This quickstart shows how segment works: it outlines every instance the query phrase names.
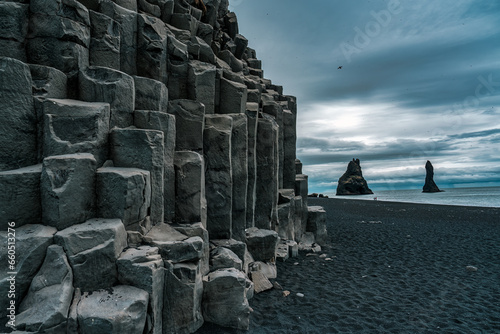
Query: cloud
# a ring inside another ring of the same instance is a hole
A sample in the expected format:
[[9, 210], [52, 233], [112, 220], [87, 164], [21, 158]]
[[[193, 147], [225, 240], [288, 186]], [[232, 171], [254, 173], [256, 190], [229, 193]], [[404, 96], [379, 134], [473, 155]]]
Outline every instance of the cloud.
[[[500, 1], [454, 0], [408, 2], [400, 0], [343, 2], [315, 0], [306, 3], [300, 2], [252, 0], [239, 2], [235, 8], [240, 24], [240, 32], [247, 37], [263, 62], [265, 76], [284, 86], [285, 94], [297, 95], [299, 104], [297, 154], [304, 164], [305, 173], [309, 173], [310, 189], [321, 189], [335, 182], [345, 170], [348, 161], [357, 156], [365, 165], [375, 187], [391, 184], [415, 187], [420, 177], [417, 173], [428, 158], [446, 168], [449, 183], [457, 185], [466, 168], [474, 168], [474, 173], [468, 174], [466, 182], [499, 182], [489, 167], [500, 162], [498, 123], [500, 100]], [[345, 44], [357, 49], [346, 57]]]

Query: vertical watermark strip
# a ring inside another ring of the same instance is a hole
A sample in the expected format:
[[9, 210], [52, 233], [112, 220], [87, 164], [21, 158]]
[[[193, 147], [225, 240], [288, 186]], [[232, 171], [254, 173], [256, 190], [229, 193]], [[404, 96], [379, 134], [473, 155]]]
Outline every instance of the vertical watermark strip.
[[15, 222], [8, 222], [7, 233], [7, 272], [9, 287], [7, 294], [8, 303], [7, 310], [7, 320], [6, 327], [10, 327], [15, 329], [16, 315], [16, 278], [17, 274], [16, 267], [16, 239]]

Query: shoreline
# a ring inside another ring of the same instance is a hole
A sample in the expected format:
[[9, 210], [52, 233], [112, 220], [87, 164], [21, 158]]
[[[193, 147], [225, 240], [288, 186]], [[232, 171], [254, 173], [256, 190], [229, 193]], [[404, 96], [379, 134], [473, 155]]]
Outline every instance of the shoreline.
[[441, 333], [500, 332], [500, 263], [498, 259], [500, 252], [500, 208], [458, 206], [326, 198], [308, 198], [308, 206], [322, 205], [327, 212], [328, 244], [317, 254], [301, 252], [297, 258], [291, 258], [284, 262], [278, 262], [278, 283], [291, 294], [283, 298], [283, 291], [274, 289], [257, 294], [249, 302], [253, 310], [249, 332], [216, 327], [207, 323], [198, 333], [284, 333]]

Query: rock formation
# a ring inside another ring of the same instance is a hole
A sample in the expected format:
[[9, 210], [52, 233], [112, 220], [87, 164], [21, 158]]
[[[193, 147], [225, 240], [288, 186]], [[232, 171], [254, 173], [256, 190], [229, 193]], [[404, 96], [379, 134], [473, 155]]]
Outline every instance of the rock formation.
[[[296, 97], [283, 95], [283, 88], [266, 79], [256, 53], [239, 33], [236, 15], [228, 10], [228, 0], [22, 0], [14, 2], [0, 0], [0, 263], [7, 264], [11, 258], [12, 233], [8, 228], [15, 229], [15, 263], [0, 275], [0, 332], [10, 332], [14, 324], [18, 331], [54, 333], [193, 333], [206, 321], [239, 329], [248, 329], [251, 309], [247, 301], [262, 288], [260, 283], [276, 276], [275, 259], [296, 255], [299, 248], [315, 247], [326, 242], [325, 213], [320, 207], [307, 208], [307, 178], [295, 156], [297, 107]], [[258, 290], [250, 278], [259, 282]]]
[[434, 170], [433, 166], [429, 160], [428, 159], [425, 166], [426, 172], [426, 174], [425, 183], [423, 187], [423, 192], [428, 192], [430, 193], [435, 192], [440, 192], [443, 190], [440, 190], [434, 181]]
[[359, 159], [354, 159], [349, 162], [346, 172], [341, 176], [338, 182], [337, 190], [336, 195], [352, 195], [373, 194], [373, 192], [369, 189], [366, 181], [363, 177], [362, 173]]

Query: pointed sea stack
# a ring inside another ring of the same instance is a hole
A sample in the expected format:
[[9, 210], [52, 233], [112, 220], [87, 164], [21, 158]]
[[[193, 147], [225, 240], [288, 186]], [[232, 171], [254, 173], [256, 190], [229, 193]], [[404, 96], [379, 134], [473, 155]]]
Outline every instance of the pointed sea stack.
[[440, 192], [443, 190], [440, 190], [436, 184], [433, 179], [434, 174], [433, 167], [429, 159], [426, 163], [425, 167], [426, 171], [426, 176], [425, 183], [423, 187], [423, 192], [430, 192], [428, 193], [436, 192]]
[[347, 170], [338, 181], [337, 191], [336, 195], [351, 195], [374, 194], [368, 187], [366, 180], [363, 178], [359, 159], [354, 159], [348, 163]]

